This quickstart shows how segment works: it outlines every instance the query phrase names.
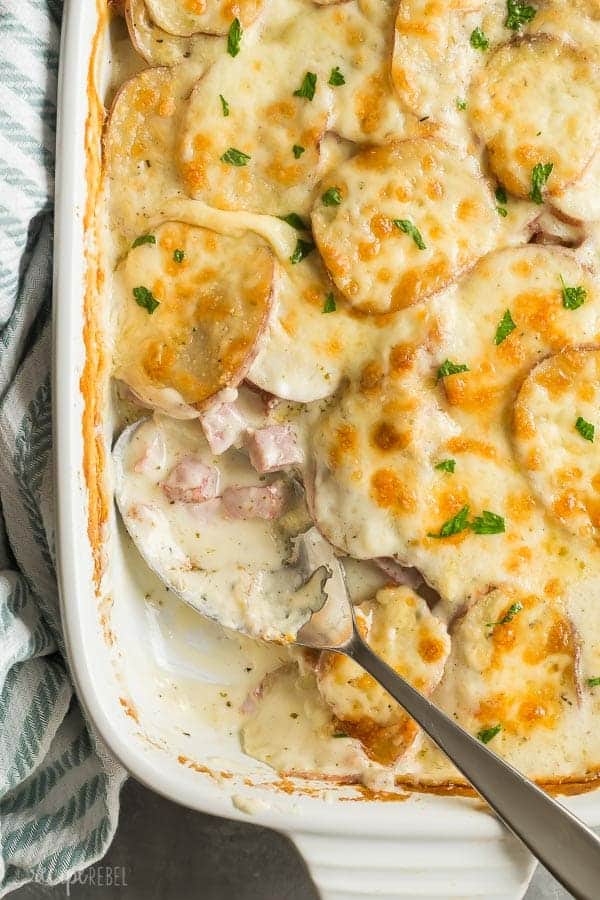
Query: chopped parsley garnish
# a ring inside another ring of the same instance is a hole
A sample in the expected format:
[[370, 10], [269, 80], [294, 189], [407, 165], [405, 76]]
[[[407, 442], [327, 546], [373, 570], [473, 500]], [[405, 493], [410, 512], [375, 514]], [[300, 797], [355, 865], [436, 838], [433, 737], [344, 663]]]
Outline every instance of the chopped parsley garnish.
[[469, 511], [469, 506], [465, 505], [457, 514], [445, 522], [438, 533], [428, 533], [428, 536], [437, 539], [449, 537], [462, 532], [469, 527], [468, 521]]
[[329, 85], [334, 86], [340, 86], [345, 84], [345, 78], [343, 74], [340, 70], [338, 66], [332, 68], [328, 82]]
[[296, 264], [302, 261], [308, 254], [314, 250], [315, 245], [311, 242], [298, 239], [296, 245], [295, 249], [290, 259], [291, 264]]
[[337, 187], [331, 187], [322, 194], [322, 201], [323, 205], [328, 206], [339, 206], [342, 200], [341, 190]]
[[305, 98], [312, 102], [315, 94], [317, 79], [317, 74], [307, 71], [305, 74], [300, 88], [294, 91], [294, 96]]
[[584, 439], [591, 442], [594, 442], [595, 432], [595, 426], [580, 416], [579, 416], [575, 423], [575, 428]]
[[240, 50], [241, 39], [243, 32], [240, 21], [237, 17], [233, 19], [228, 32], [227, 49], [228, 54], [233, 57], [237, 56]]
[[580, 307], [585, 301], [587, 297], [587, 290], [582, 286], [567, 286], [561, 274], [560, 278], [562, 287], [562, 296], [563, 306], [567, 309], [574, 310]]
[[447, 459], [443, 460], [436, 464], [434, 468], [437, 470], [444, 471], [450, 473], [454, 473], [456, 463], [455, 459]]
[[505, 531], [505, 522], [503, 517], [487, 510], [484, 510], [481, 516], [476, 516], [469, 526], [474, 533], [482, 535], [504, 533]]
[[505, 22], [506, 27], [514, 31], [520, 30], [524, 24], [532, 21], [535, 16], [537, 11], [535, 7], [523, 3], [522, 0], [507, 0], [507, 18]]
[[508, 209], [504, 207], [498, 206], [497, 205], [496, 210], [499, 215], [504, 218], [508, 215]]
[[495, 196], [498, 203], [505, 205], [508, 201], [507, 193], [504, 187], [499, 184], [495, 191]]
[[470, 36], [470, 44], [475, 50], [486, 51], [489, 47], [489, 40], [486, 36], [481, 28], [477, 27], [472, 32]]
[[325, 313], [330, 313], [335, 312], [337, 308], [335, 299], [334, 294], [331, 292], [326, 296], [322, 312]]
[[220, 98], [222, 109], [223, 115], [224, 117], [228, 117], [230, 112], [229, 104], [228, 103], [221, 93], [219, 96]]
[[507, 309], [497, 327], [494, 340], [495, 344], [497, 345], [501, 344], [516, 327], [516, 326], [513, 320], [509, 309]]
[[425, 250], [426, 246], [419, 230], [413, 223], [408, 220], [400, 219], [394, 219], [392, 223], [403, 232], [411, 237], [416, 245], [421, 250]]
[[156, 237], [152, 234], [146, 234], [140, 236], [136, 238], [132, 244], [132, 249], [142, 245], [147, 244], [156, 245]]
[[513, 603], [503, 617], [496, 622], [488, 623], [486, 627], [494, 629], [493, 628], [507, 624], [511, 622], [517, 613], [518, 613], [523, 609], [523, 605], [519, 601]]
[[546, 185], [553, 169], [553, 163], [538, 163], [533, 167], [531, 175], [531, 190], [529, 194], [529, 199], [533, 202], [539, 205], [543, 204], [543, 199], [541, 191], [542, 187]]
[[136, 302], [139, 306], [147, 310], [148, 314], [153, 314], [154, 312], [160, 304], [149, 289], [144, 286], [134, 287], [132, 292]]
[[226, 164], [238, 167], [246, 166], [251, 157], [238, 149], [230, 147], [220, 158], [222, 162], [226, 163]]
[[292, 212], [286, 215], [277, 217], [292, 227], [298, 230], [303, 231], [308, 230], [308, 226], [305, 222], [297, 213]]
[[346, 738], [350, 736], [347, 733], [343, 732], [333, 732], [332, 737], [337, 739], [342, 738]]
[[181, 249], [175, 249], [173, 255], [173, 260], [178, 263], [182, 263], [185, 257], [185, 252]]
[[477, 737], [482, 743], [487, 744], [503, 729], [501, 723], [486, 729], [483, 729], [477, 733]]
[[467, 109], [467, 103], [466, 99], [456, 98], [456, 108], [461, 111], [463, 111]]
[[589, 687], [595, 687], [600, 685], [600, 677], [592, 677], [587, 679], [587, 683]]
[[294, 144], [292, 149], [295, 159], [299, 159], [301, 155], [305, 152], [305, 148], [299, 145]]
[[468, 366], [464, 364], [457, 364], [448, 359], [446, 359], [444, 363], [438, 368], [436, 380], [438, 381], [442, 378], [452, 375], [470, 371], [469, 370]]

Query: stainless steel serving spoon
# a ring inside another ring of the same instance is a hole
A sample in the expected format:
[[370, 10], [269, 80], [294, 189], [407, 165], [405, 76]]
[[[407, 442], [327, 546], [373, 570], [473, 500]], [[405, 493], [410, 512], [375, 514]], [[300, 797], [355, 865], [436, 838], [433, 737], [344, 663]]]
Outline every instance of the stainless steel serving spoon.
[[[295, 643], [304, 647], [344, 654], [360, 665], [405, 709], [462, 773], [503, 822], [574, 896], [583, 900], [596, 900], [600, 895], [600, 840], [580, 820], [437, 708], [375, 654], [362, 638], [357, 627], [352, 604], [348, 595], [343, 568], [332, 547], [314, 527], [294, 538], [294, 556], [277, 574], [291, 587], [273, 599], [287, 605], [288, 615], [299, 606], [294, 602], [308, 590], [309, 601], [299, 603], [304, 623], [297, 632]], [[225, 615], [224, 604], [199, 602], [195, 589], [186, 588], [145, 552], [128, 514], [128, 500], [118, 488], [123, 479], [122, 459], [128, 443], [143, 423], [138, 423], [123, 433], [114, 449], [117, 477], [115, 496], [127, 528], [146, 561], [177, 597], [226, 628], [236, 627], [248, 635], [248, 630]], [[253, 636], [268, 637], [263, 633]]]

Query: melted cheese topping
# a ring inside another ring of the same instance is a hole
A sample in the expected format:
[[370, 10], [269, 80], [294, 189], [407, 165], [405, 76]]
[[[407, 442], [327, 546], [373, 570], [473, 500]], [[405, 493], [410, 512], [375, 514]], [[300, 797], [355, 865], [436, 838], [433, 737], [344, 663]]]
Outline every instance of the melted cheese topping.
[[[233, 3], [190, 0], [124, 0], [131, 44], [150, 66], [122, 84], [110, 111], [104, 143], [108, 225], [105, 248], [115, 327], [115, 372], [143, 403], [170, 414], [125, 433], [116, 450], [117, 494], [122, 516], [145, 563], [187, 603], [247, 633], [286, 641], [323, 600], [320, 582], [291, 586], [285, 565], [293, 539], [316, 524], [342, 559], [368, 642], [413, 683], [524, 771], [538, 778], [582, 777], [600, 770], [599, 703], [600, 642], [597, 465], [600, 320], [598, 233], [600, 17], [596, 0], [538, 0], [528, 20], [511, 29], [505, 0], [274, 0]], [[278, 650], [269, 657], [278, 667], [257, 684], [239, 719], [245, 751], [282, 771], [390, 786], [394, 779], [436, 785], [460, 776], [377, 685], [345, 658]], [[286, 425], [295, 429], [306, 463], [261, 480], [243, 449], [212, 456], [197, 423], [173, 419], [197, 416], [214, 394], [247, 378], [260, 413], [247, 413], [247, 429]], [[191, 455], [199, 472], [219, 470], [219, 490], [287, 484], [290, 507], [274, 519], [223, 517], [221, 502], [171, 502], [162, 484]], [[407, 565], [420, 593], [388, 585], [372, 561], [383, 556], [386, 572]], [[227, 45], [233, 18], [242, 20], [239, 48]], [[341, 563], [329, 547], [329, 562], [342, 584]], [[535, 165], [547, 172], [532, 192]], [[128, 420], [141, 416], [139, 406], [128, 407]], [[156, 471], [139, 462], [156, 455]]]

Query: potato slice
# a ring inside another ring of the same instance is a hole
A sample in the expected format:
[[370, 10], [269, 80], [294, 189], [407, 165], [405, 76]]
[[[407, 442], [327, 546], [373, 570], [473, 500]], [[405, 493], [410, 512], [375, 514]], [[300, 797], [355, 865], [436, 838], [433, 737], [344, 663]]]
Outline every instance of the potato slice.
[[570, 349], [544, 360], [535, 367], [524, 382], [517, 398], [513, 423], [515, 444], [521, 461], [542, 503], [569, 531], [579, 536], [600, 539], [600, 349]]
[[600, 192], [598, 188], [600, 181], [600, 152], [597, 151], [582, 176], [573, 184], [567, 187], [559, 194], [552, 197], [552, 205], [560, 216], [565, 218], [569, 222], [579, 223], [584, 222], [600, 222]]
[[537, 36], [500, 47], [490, 57], [485, 68], [474, 78], [469, 97], [469, 117], [475, 132], [486, 143], [491, 168], [507, 190], [519, 197], [527, 197], [531, 193], [534, 168], [539, 165], [553, 167], [540, 191], [551, 196], [558, 194], [582, 175], [598, 145], [600, 125], [600, 91], [597, 71], [591, 59], [578, 48], [546, 36]]
[[237, 17], [243, 26], [248, 26], [257, 18], [264, 4], [264, 0], [236, 0], [235, 4], [229, 0], [145, 0], [145, 4], [152, 19], [158, 27], [170, 34], [187, 37], [199, 32], [218, 35], [227, 34], [233, 19]]
[[[405, 586], [380, 589], [375, 599], [362, 604], [357, 609], [358, 619], [367, 642], [378, 655], [423, 694], [429, 696], [441, 678], [450, 649], [450, 640], [445, 627], [429, 610], [424, 600]], [[318, 685], [321, 695], [330, 707], [339, 723], [339, 730], [359, 739], [369, 757], [384, 765], [392, 765], [410, 748], [418, 733], [418, 726], [385, 690], [355, 662], [338, 654], [326, 652], [321, 657], [318, 672]]]
[[434, 696], [435, 702], [454, 717], [468, 730], [531, 777], [537, 778], [552, 777], [581, 770], [582, 760], [586, 756], [584, 730], [577, 727], [580, 719], [578, 695], [578, 640], [570, 620], [550, 581], [547, 592], [537, 595], [503, 583], [495, 587], [475, 602], [452, 630], [452, 650], [443, 679]]
[[147, 240], [155, 239], [131, 249], [117, 270], [115, 284], [119, 303], [115, 373], [151, 406], [156, 405], [156, 392], [166, 389], [176, 392], [184, 403], [199, 407], [220, 390], [240, 383], [254, 359], [267, 323], [271, 306], [274, 263], [271, 252], [260, 239], [249, 233], [239, 238], [225, 237], [209, 230], [172, 222], [161, 225]]
[[494, 199], [473, 158], [461, 157], [457, 149], [434, 140], [417, 139], [398, 142], [365, 150], [342, 165], [322, 182], [312, 213], [313, 232], [325, 264], [338, 287], [354, 306], [366, 313], [381, 314], [404, 308], [423, 300], [450, 284], [494, 246], [499, 227]]
[[324, 398], [334, 393], [344, 375], [353, 369], [357, 358], [376, 331], [351, 313], [346, 302], [330, 280], [318, 254], [313, 253], [300, 264], [279, 266], [275, 286], [274, 309], [262, 347], [248, 374], [248, 379], [262, 389], [281, 398], [305, 403]]
[[222, 43], [214, 37], [201, 34], [196, 34], [190, 37], [183, 37], [168, 33], [158, 26], [150, 17], [144, 0], [125, 0], [125, 15], [132, 44], [138, 53], [152, 66], [173, 66], [184, 63], [186, 69], [190, 68], [195, 70], [195, 76], [199, 77], [202, 68], [217, 51], [217, 46]]

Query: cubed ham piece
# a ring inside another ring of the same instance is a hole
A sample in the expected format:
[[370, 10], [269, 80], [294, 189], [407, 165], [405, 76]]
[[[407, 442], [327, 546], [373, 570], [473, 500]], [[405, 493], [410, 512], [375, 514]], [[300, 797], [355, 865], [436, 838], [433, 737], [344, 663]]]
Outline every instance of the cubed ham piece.
[[296, 433], [289, 425], [273, 425], [252, 432], [248, 436], [245, 443], [249, 453], [250, 462], [257, 472], [263, 474], [278, 471], [289, 466], [302, 464], [304, 460], [304, 454], [298, 445]]
[[237, 390], [225, 389], [216, 395], [212, 404], [201, 414], [200, 421], [204, 434], [211, 450], [215, 455], [220, 455], [239, 441], [248, 427], [248, 423], [235, 404], [237, 397]]
[[275, 519], [283, 513], [288, 495], [288, 488], [284, 481], [279, 480], [267, 485], [261, 485], [228, 487], [223, 494], [223, 505], [226, 513], [230, 518], [243, 519]]
[[172, 469], [168, 477], [162, 484], [162, 488], [169, 501], [177, 501], [185, 503], [201, 503], [212, 499], [217, 496], [219, 487], [219, 472], [216, 467], [207, 465], [194, 456], [186, 456]]

